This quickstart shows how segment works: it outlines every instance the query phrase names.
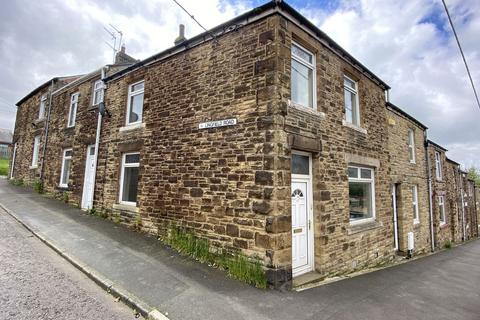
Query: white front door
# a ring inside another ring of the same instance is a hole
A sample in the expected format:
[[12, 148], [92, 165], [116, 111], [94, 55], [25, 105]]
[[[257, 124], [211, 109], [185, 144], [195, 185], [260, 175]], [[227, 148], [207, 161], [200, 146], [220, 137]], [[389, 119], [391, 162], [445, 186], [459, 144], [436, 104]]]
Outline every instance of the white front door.
[[85, 172], [83, 192], [82, 199], [82, 209], [88, 209], [92, 208], [93, 204], [94, 175], [95, 165], [95, 145], [90, 145], [87, 149]]
[[307, 272], [313, 270], [313, 241], [312, 218], [312, 214], [311, 175], [311, 159], [309, 154], [298, 153], [293, 155], [292, 167], [291, 194], [292, 228], [292, 272], [294, 277]]

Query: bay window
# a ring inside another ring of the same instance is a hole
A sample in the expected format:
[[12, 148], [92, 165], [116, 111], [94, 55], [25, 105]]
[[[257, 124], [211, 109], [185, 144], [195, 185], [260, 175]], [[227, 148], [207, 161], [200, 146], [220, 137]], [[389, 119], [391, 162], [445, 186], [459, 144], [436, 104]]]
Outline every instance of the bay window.
[[349, 195], [350, 219], [351, 223], [374, 220], [375, 218], [375, 199], [374, 176], [374, 169], [354, 166], [349, 166], [348, 169]]

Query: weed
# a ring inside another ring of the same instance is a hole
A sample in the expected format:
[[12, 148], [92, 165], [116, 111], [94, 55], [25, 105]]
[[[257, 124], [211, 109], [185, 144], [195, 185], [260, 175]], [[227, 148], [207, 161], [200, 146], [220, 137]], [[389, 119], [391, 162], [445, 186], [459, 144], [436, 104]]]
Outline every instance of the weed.
[[142, 226], [142, 220], [140, 214], [137, 214], [135, 217], [134, 223], [134, 227], [138, 229]]
[[121, 221], [119, 216], [117, 215], [118, 216], [114, 216], [112, 219], [113, 222], [119, 224]]
[[62, 201], [64, 201], [66, 203], [70, 202], [69, 201], [69, 196], [68, 192], [64, 192], [66, 191], [62, 192]]
[[39, 180], [35, 180], [32, 184], [34, 191], [40, 194], [43, 194], [44, 192], [44, 188], [43, 183]]
[[445, 248], [447, 249], [451, 249], [452, 248], [452, 244], [450, 240], [448, 240], [444, 245]]
[[190, 232], [175, 227], [168, 229], [167, 238], [163, 240], [173, 248], [183, 254], [191, 256], [201, 262], [204, 262], [226, 270], [229, 276], [236, 279], [253, 285], [259, 288], [266, 288], [267, 283], [262, 264], [258, 258], [249, 258], [238, 253], [230, 254], [221, 251], [215, 252], [210, 246], [208, 240], [198, 237]]
[[24, 182], [23, 179], [14, 179], [10, 181], [12, 182], [11, 183], [16, 186], [24, 186]]

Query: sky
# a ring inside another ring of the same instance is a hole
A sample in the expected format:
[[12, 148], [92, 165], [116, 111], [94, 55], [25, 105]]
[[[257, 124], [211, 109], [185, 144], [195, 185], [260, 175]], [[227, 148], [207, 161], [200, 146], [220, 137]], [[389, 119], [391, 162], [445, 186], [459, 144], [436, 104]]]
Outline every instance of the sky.
[[[304, 15], [345, 49], [392, 87], [390, 94], [390, 100], [429, 127], [428, 138], [449, 149], [448, 156], [468, 168], [472, 166], [480, 167], [480, 109], [476, 106], [474, 96], [456, 43], [440, 0], [399, 1], [395, 0], [335, 0], [305, 1], [293, 0], [287, 2]], [[16, 102], [35, 88], [53, 77], [86, 73], [112, 61], [113, 51], [104, 43], [112, 40], [103, 28], [111, 24], [123, 32], [127, 53], [138, 59], [143, 59], [172, 46], [178, 32], [178, 23], [185, 23], [187, 39], [203, 31], [171, 0], [51, 0], [47, 1], [17, 0], [3, 2], [0, 14], [0, 128], [14, 129]], [[480, 0], [446, 0], [465, 53], [474, 81], [480, 90]], [[210, 28], [266, 2], [255, 0], [179, 0], [205, 27]]]

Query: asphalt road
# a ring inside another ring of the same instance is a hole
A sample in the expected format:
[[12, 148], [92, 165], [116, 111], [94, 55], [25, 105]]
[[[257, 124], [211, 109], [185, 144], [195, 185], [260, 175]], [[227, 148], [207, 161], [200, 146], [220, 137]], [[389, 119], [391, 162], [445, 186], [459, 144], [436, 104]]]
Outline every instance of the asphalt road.
[[133, 311], [98, 287], [82, 273], [67, 262], [30, 233], [4, 211], [0, 207], [0, 319], [86, 319], [135, 319]]

